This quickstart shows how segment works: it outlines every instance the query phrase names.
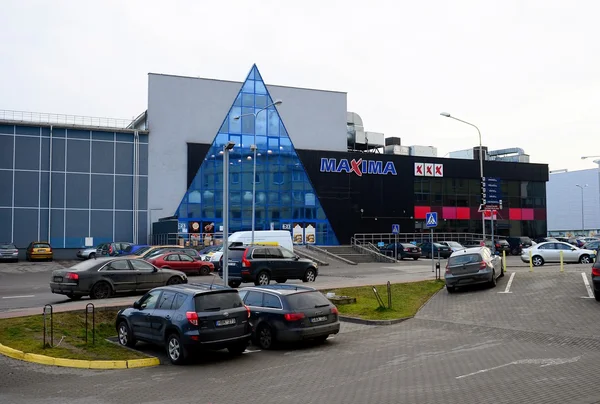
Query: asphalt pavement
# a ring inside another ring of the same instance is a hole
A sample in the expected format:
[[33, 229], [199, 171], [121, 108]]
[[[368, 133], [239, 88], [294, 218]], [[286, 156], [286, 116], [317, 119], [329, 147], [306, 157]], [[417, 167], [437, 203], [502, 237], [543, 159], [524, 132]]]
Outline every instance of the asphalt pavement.
[[253, 346], [241, 357], [232, 357], [225, 351], [204, 354], [187, 366], [166, 365], [153, 368], [100, 371], [45, 367], [0, 357], [0, 402], [8, 404], [74, 403], [78, 404], [141, 403], [200, 403], [223, 404], [258, 402], [263, 404], [314, 403], [350, 404], [379, 403], [474, 403], [583, 404], [600, 402], [600, 393], [596, 382], [600, 367], [600, 324], [596, 321], [600, 308], [600, 303], [589, 297], [584, 277], [589, 271], [574, 265], [561, 273], [559, 268], [549, 266], [532, 272], [526, 267], [519, 267], [500, 280], [496, 288], [475, 287], [462, 289], [451, 296], [443, 289], [425, 305], [415, 318], [393, 326], [357, 326], [345, 324], [342, 332], [321, 345], [288, 346], [272, 351], [261, 351]]

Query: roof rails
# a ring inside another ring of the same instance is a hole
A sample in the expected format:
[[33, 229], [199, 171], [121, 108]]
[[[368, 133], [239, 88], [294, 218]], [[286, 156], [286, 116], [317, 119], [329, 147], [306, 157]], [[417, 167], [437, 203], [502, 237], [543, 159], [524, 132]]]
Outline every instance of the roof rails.
[[294, 290], [298, 291], [300, 290], [313, 291], [317, 289], [311, 287], [299, 285], [287, 284], [278, 284], [276, 285], [270, 285], [260, 286], [260, 288], [270, 289], [275, 290]]

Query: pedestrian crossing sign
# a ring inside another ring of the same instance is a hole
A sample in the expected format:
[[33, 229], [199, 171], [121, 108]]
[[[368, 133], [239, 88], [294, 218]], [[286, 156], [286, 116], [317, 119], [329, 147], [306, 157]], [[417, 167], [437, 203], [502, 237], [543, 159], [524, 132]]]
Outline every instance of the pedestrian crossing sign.
[[400, 232], [400, 225], [398, 224], [392, 224], [392, 234], [399, 234]]
[[426, 215], [426, 227], [430, 228], [435, 227], [437, 227], [438, 220], [437, 219], [437, 212], [427, 212]]

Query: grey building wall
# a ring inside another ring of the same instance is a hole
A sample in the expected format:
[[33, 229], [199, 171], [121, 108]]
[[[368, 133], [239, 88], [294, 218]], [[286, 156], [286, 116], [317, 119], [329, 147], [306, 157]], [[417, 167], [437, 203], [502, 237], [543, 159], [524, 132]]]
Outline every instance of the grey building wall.
[[581, 190], [575, 185], [589, 185], [583, 191], [583, 208], [585, 228], [586, 232], [598, 232], [600, 228], [600, 178], [598, 169], [590, 169], [570, 172], [551, 173], [547, 188], [547, 216], [549, 232], [578, 232], [582, 230], [582, 199]]
[[[0, 194], [0, 241], [12, 241], [20, 248], [25, 248], [32, 240], [49, 241], [54, 248], [81, 248], [86, 237], [94, 237], [94, 243], [110, 241], [147, 241], [148, 134], [140, 134], [139, 155], [139, 203], [134, 211], [134, 143], [132, 131], [117, 132], [113, 131], [42, 125], [9, 124], [0, 122], [0, 183], [2, 187]], [[138, 217], [137, 235], [134, 235], [134, 214]]]
[[[148, 93], [148, 125], [151, 135], [149, 147], [149, 174], [152, 179], [148, 191], [152, 222], [160, 217], [173, 215], [186, 190], [187, 166], [187, 142], [211, 144], [243, 84], [239, 82], [224, 81], [154, 74], [150, 74]], [[278, 110], [296, 149], [347, 151], [346, 115], [347, 107], [347, 97], [346, 93], [266, 85], [273, 100], [282, 99], [283, 103]]]

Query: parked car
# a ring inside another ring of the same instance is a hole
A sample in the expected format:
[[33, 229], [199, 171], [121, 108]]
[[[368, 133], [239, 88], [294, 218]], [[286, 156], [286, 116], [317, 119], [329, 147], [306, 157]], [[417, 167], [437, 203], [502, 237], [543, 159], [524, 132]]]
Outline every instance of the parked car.
[[596, 260], [592, 267], [592, 280], [593, 290], [594, 296], [596, 301], [600, 301], [600, 260]]
[[183, 253], [190, 256], [196, 260], [203, 260], [202, 256], [199, 255], [198, 251], [193, 248], [184, 248], [175, 246], [177, 247], [171, 248], [172, 247], [166, 248], [162, 248], [156, 249], [151, 252], [147, 255], [146, 255], [144, 259], [149, 260], [154, 259], [159, 256], [171, 252], [178, 252]]
[[557, 242], [545, 242], [533, 246], [522, 251], [521, 260], [524, 262], [528, 263], [530, 259], [530, 251], [531, 253], [531, 259], [533, 266], [540, 266], [547, 262], [560, 262], [560, 252], [563, 251], [563, 262], [568, 263], [576, 263], [589, 264], [596, 258], [596, 254], [594, 250], [581, 249], [567, 243]]
[[126, 255], [129, 253], [125, 252], [134, 244], [126, 242], [111, 242], [109, 243], [102, 243], [95, 247], [91, 247], [80, 250], [77, 253], [77, 257], [84, 259], [92, 259], [97, 257], [106, 256], [113, 256]]
[[175, 269], [187, 273], [196, 273], [199, 275], [210, 275], [210, 273], [214, 271], [214, 267], [212, 263], [205, 261], [196, 260], [192, 257], [181, 252], [168, 252], [151, 258], [147, 258], [146, 261], [159, 268], [168, 269]]
[[206, 255], [209, 253], [218, 249], [219, 249], [220, 245], [211, 245], [213, 246], [208, 246], [204, 248], [199, 251], [199, 255], [204, 256], [202, 255]]
[[138, 251], [151, 246], [144, 244], [132, 244], [125, 248], [124, 251], [123, 255], [130, 255], [134, 254]]
[[[284, 248], [275, 246], [269, 247], [254, 245], [256, 246], [229, 247], [228, 283], [230, 287], [237, 288], [242, 282], [253, 282], [257, 285], [268, 285], [272, 279], [279, 283], [283, 283], [290, 279], [300, 279], [304, 282], [314, 282], [318, 274], [317, 264], [311, 260], [301, 258], [288, 250]], [[223, 276], [222, 268], [219, 268], [219, 277]]]
[[293, 285], [272, 285], [256, 287], [245, 287], [239, 290], [239, 294], [245, 305], [249, 307], [251, 312], [250, 321], [252, 329], [253, 342], [262, 349], [270, 349], [278, 342], [290, 342], [311, 339], [322, 343], [331, 335], [339, 333], [340, 325], [337, 308], [320, 292], [313, 288]]
[[492, 254], [490, 249], [486, 247], [474, 247], [455, 252], [451, 255], [446, 266], [445, 276], [446, 288], [449, 293], [454, 293], [457, 287], [475, 284], [487, 283], [491, 287], [496, 287], [497, 278], [504, 276], [502, 261], [501, 257]]
[[582, 248], [584, 249], [598, 251], [600, 248], [600, 240], [596, 240], [598, 241], [591, 241], [584, 244]]
[[577, 238], [573, 237], [568, 239], [568, 243], [572, 245], [576, 246], [580, 248], [585, 244], [585, 243], [581, 240]]
[[460, 250], [465, 249], [465, 246], [457, 242], [453, 241], [443, 241], [439, 243], [450, 248], [452, 252], [454, 252]]
[[528, 237], [523, 236], [519, 237], [507, 237], [506, 240], [510, 246], [510, 251], [512, 255], [521, 255], [522, 248], [530, 248], [533, 244], [533, 240]]
[[564, 237], [557, 236], [553, 238], [558, 241], [567, 243], [569, 242], [569, 238], [565, 237]]
[[183, 247], [182, 246], [172, 245], [161, 245], [159, 246], [151, 246], [147, 248], [143, 248], [134, 253], [138, 258], [142, 258], [143, 259], [147, 258], [153, 254], [158, 250], [166, 249], [175, 250], [183, 249]]
[[[445, 259], [450, 257], [452, 253], [451, 248], [445, 245], [438, 243], [433, 243], [433, 253], [435, 258], [440, 257]], [[432, 250], [431, 242], [424, 242], [419, 245], [422, 251], [421, 257], [422, 256], [426, 258], [431, 258]]]
[[26, 250], [26, 261], [42, 260], [53, 261], [53, 251], [51, 246], [48, 242], [42, 241], [36, 241], [29, 244]]
[[382, 254], [396, 258], [395, 255], [397, 250], [399, 259], [402, 260], [405, 258], [411, 258], [414, 260], [418, 260], [421, 256], [421, 249], [413, 244], [407, 243], [392, 243], [386, 245], [379, 250]]
[[17, 262], [19, 261], [18, 256], [18, 250], [16, 246], [12, 243], [0, 243], [0, 261], [8, 261]]
[[143, 260], [129, 257], [103, 257], [92, 260], [83, 261], [71, 267], [53, 271], [50, 283], [52, 293], [65, 295], [70, 299], [75, 300], [88, 295], [93, 299], [104, 299], [118, 293], [130, 292], [144, 292], [159, 286], [187, 283], [187, 276], [182, 272], [169, 269], [160, 269]]
[[231, 354], [239, 355], [245, 351], [251, 338], [250, 309], [244, 305], [236, 290], [217, 285], [207, 284], [188, 284], [155, 288], [147, 293], [130, 308], [119, 311], [116, 318], [116, 327], [119, 343], [124, 346], [133, 347], [138, 340], [165, 347], [167, 355], [173, 364], [182, 364], [198, 350], [207, 349], [217, 350], [227, 348]]
[[[494, 251], [500, 254], [501, 255], [503, 251], [504, 252], [510, 254], [511, 250], [511, 247], [509, 243], [506, 239], [495, 239], [494, 242], [494, 246], [495, 248], [491, 250]], [[487, 242], [486, 245], [487, 247]]]
[[534, 241], [538, 244], [546, 242], [551, 242], [558, 241], [553, 237], [539, 237], [534, 239]]

